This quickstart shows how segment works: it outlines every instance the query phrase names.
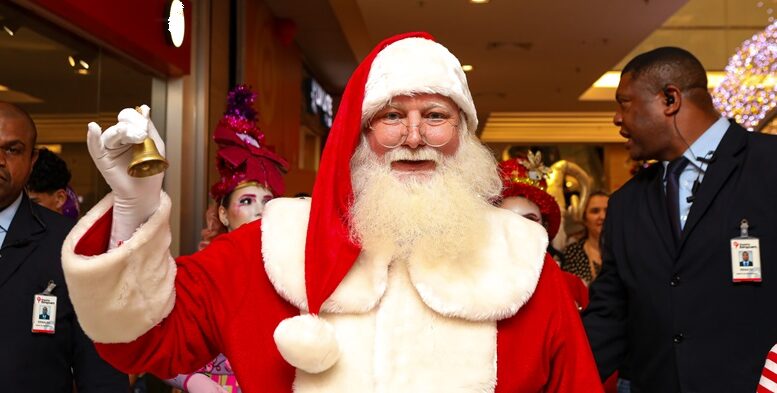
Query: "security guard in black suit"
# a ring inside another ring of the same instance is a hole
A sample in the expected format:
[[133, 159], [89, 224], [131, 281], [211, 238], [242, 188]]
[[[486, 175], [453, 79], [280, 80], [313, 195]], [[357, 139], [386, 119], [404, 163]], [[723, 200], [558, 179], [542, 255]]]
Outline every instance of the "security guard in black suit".
[[[590, 289], [590, 303], [583, 320], [602, 378], [619, 369], [627, 369], [633, 392], [671, 393], [676, 392], [755, 392], [766, 354], [777, 339], [777, 207], [777, 136], [748, 132], [715, 111], [708, 91], [705, 70], [694, 56], [680, 48], [659, 48], [636, 57], [624, 68], [616, 95], [618, 106], [614, 119], [633, 159], [661, 161], [642, 171], [611, 196], [603, 236], [601, 273]], [[749, 235], [760, 239], [761, 274], [758, 280], [737, 283], [738, 257], [732, 240], [740, 236], [743, 219], [749, 223]], [[685, 166], [691, 177], [681, 180]]]
[[[24, 111], [14, 105], [0, 102], [0, 233], [3, 238], [0, 253], [0, 364], [4, 376], [0, 385], [1, 392], [73, 393], [74, 382], [79, 393], [102, 392], [128, 392], [128, 377], [115, 370], [99, 357], [92, 343], [81, 329], [69, 298], [61, 267], [60, 252], [63, 240], [75, 222], [70, 219], [59, 215], [30, 201], [23, 189], [36, 158], [34, 148], [36, 133], [34, 123]], [[39, 314], [33, 314], [33, 304], [37, 295], [42, 294], [48, 286], [57, 306], [46, 311], [55, 320], [53, 333], [32, 333], [32, 321]]]

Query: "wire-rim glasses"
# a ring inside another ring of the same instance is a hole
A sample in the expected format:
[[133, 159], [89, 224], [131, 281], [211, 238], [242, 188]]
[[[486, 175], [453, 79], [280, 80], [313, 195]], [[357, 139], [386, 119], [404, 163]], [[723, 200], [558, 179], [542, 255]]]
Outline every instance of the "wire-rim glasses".
[[368, 128], [374, 132], [377, 143], [386, 148], [391, 149], [398, 147], [405, 143], [410, 133], [410, 128], [417, 127], [423, 143], [427, 146], [438, 148], [443, 146], [452, 140], [460, 123], [454, 123], [453, 119], [436, 113], [424, 116], [419, 124], [410, 124], [408, 119], [404, 119], [394, 112], [389, 112], [377, 118], [372, 118], [368, 124]]

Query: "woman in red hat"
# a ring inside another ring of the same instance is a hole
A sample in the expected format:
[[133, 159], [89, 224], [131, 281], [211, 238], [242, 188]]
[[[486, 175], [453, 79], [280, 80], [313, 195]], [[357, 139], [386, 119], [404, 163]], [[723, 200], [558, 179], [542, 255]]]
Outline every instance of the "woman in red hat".
[[[503, 186], [499, 206], [516, 213], [543, 226], [548, 233], [548, 238], [552, 240], [558, 232], [560, 225], [560, 209], [558, 204], [552, 196], [546, 192], [547, 186], [546, 178], [551, 170], [542, 163], [540, 151], [535, 154], [529, 151], [526, 157], [518, 157], [498, 163]], [[588, 296], [587, 289], [581, 280], [570, 274], [565, 273], [563, 276], [578, 308], [581, 309], [588, 305]], [[552, 255], [556, 252], [549, 243], [548, 252]]]
[[553, 239], [559, 230], [560, 220], [560, 209], [558, 204], [552, 196], [546, 192], [547, 187], [546, 178], [551, 170], [542, 163], [541, 153], [528, 152], [527, 157], [519, 157], [504, 161], [498, 164], [503, 182], [503, 188], [501, 196], [500, 207], [513, 211], [533, 221], [540, 223], [547, 230], [549, 239]]

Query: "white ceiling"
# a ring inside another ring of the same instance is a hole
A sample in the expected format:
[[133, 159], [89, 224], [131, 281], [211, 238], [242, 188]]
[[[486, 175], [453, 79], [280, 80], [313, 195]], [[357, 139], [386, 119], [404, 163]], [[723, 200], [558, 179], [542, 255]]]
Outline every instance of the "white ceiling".
[[[607, 113], [613, 110], [612, 101], [580, 101], [579, 96], [607, 70], [618, 69], [635, 54], [663, 45], [680, 46], [692, 50], [710, 70], [722, 70], [740, 42], [766, 27], [771, 6], [777, 12], [777, 0], [492, 0], [487, 4], [472, 4], [466, 0], [254, 0], [265, 2], [276, 16], [295, 20], [298, 30], [296, 40], [308, 67], [330, 93], [338, 96], [358, 62], [381, 39], [402, 32], [424, 30], [433, 34], [463, 62], [474, 65], [475, 69], [468, 76], [482, 124], [494, 113]], [[44, 34], [57, 40], [43, 40], [34, 31], [22, 29], [17, 37], [12, 38], [0, 33], [0, 54], [4, 61], [0, 63], [0, 75], [17, 75], [20, 67], [30, 68], [31, 80], [0, 81], [4, 85], [29, 93], [33, 97], [76, 91], [76, 87], [105, 93], [111, 89], [100, 85], [94, 76], [63, 75], [65, 57], [74, 50], [86, 51], [64, 34]], [[87, 96], [60, 100], [62, 107], [35, 106], [47, 113], [79, 108], [102, 109], [125, 99], [88, 102]], [[118, 82], [151, 88], [130, 75], [108, 56], [100, 56], [105, 74], [122, 75]], [[55, 53], [62, 63], [27, 57], [18, 48], [22, 45], [43, 45], [37, 53]], [[1, 7], [0, 19], [9, 17], [11, 10]], [[49, 80], [59, 80], [57, 92], [51, 90]], [[62, 80], [72, 81], [72, 86], [62, 84]], [[39, 91], [25, 85], [44, 87]]]
[[466, 0], [266, 0], [275, 14], [296, 20], [299, 30], [297, 40], [309, 66], [336, 94], [340, 92], [359, 59], [382, 39], [401, 32], [423, 30], [431, 33], [464, 63], [474, 65], [475, 70], [467, 75], [483, 125], [491, 112], [609, 112], [614, 104], [609, 101], [581, 101], [578, 97], [606, 71], [620, 68], [634, 55], [659, 46], [669, 45], [683, 47], [696, 54], [709, 70], [722, 70], [739, 43], [765, 27], [768, 22], [767, 8], [777, 5], [777, 0], [762, 0], [763, 6], [759, 8], [756, 0], [559, 0], [554, 1], [492, 0], [487, 4], [473, 4]]

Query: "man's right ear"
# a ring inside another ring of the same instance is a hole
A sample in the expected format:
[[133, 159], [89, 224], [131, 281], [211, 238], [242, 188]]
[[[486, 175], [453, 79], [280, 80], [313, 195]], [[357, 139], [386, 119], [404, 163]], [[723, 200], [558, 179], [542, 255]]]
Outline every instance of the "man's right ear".
[[675, 101], [674, 96], [671, 95], [667, 88], [664, 88], [663, 92], [665, 97], [665, 105], [668, 106], [672, 105]]
[[65, 189], [59, 189], [55, 191], [54, 191], [53, 195], [55, 198], [57, 211], [61, 212], [64, 205], [67, 200], [67, 193]]
[[666, 107], [664, 111], [666, 115], [671, 116], [675, 116], [679, 112], [681, 104], [681, 91], [675, 86], [670, 84], [663, 87], [662, 91], [664, 98], [664, 104]]

